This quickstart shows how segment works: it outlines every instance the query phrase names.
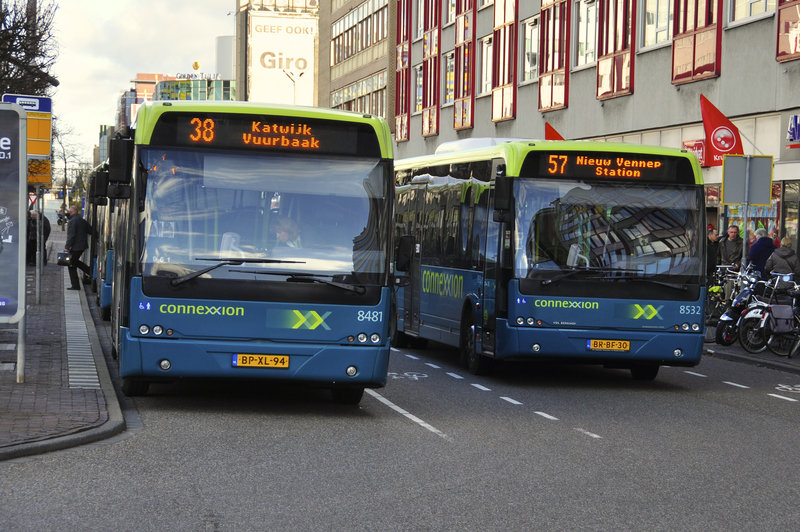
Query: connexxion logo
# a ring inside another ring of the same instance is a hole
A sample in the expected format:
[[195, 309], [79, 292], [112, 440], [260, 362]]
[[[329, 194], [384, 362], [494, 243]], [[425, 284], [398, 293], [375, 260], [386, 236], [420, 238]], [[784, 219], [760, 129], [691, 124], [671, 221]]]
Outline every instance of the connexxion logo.
[[206, 315], [232, 317], [243, 317], [245, 314], [245, 307], [222, 306], [192, 305], [174, 304], [161, 304], [158, 311], [163, 314], [196, 315]]

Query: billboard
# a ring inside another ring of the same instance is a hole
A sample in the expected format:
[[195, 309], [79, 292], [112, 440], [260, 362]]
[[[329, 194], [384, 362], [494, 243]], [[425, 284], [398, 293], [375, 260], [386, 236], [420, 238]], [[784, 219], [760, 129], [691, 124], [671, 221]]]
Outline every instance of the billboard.
[[315, 102], [315, 44], [318, 32], [318, 18], [310, 15], [291, 15], [268, 12], [250, 11], [248, 18], [247, 41], [247, 100], [252, 101], [313, 106]]

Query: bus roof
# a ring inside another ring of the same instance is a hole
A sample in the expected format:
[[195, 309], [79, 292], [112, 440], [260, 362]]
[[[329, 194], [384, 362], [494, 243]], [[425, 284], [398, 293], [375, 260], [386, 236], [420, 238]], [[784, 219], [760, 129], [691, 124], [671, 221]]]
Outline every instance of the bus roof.
[[147, 101], [139, 107], [134, 124], [136, 144], [149, 144], [157, 120], [165, 113], [176, 112], [226, 113], [272, 115], [284, 117], [309, 118], [336, 121], [369, 124], [375, 131], [383, 158], [393, 158], [393, 153], [391, 133], [386, 121], [382, 118], [374, 115], [323, 108], [239, 101]]
[[450, 145], [442, 152], [395, 160], [395, 170], [405, 170], [416, 167], [435, 166], [501, 158], [506, 162], [508, 175], [517, 175], [526, 155], [533, 151], [573, 151], [645, 154], [686, 158], [691, 163], [697, 185], [702, 183], [702, 175], [699, 164], [694, 154], [689, 150], [648, 145], [577, 140], [542, 140], [496, 139], [496, 143], [475, 143], [479, 147], [471, 147], [467, 143], [462, 150], [450, 151]]

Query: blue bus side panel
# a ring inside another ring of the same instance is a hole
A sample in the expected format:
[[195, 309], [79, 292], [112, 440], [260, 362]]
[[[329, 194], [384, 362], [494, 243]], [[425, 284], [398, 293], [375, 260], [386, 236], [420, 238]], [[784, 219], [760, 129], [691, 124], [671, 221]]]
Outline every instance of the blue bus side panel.
[[420, 304], [420, 336], [426, 338], [455, 346], [459, 345], [461, 316], [465, 300], [476, 301], [481, 290], [482, 272], [476, 271], [423, 265], [420, 269], [420, 294], [418, 295]]
[[[659, 362], [663, 364], [694, 365], [699, 362], [703, 343], [704, 290], [697, 301], [648, 300], [548, 297], [523, 295], [519, 293], [517, 281], [510, 283], [509, 320], [498, 320], [497, 357], [571, 357], [587, 359], [599, 359]], [[622, 351], [592, 349], [590, 340], [630, 340], [630, 349]], [[529, 316], [541, 324], [527, 325]], [[519, 316], [527, 323], [520, 327], [516, 322]], [[699, 325], [699, 330], [692, 330], [692, 324]], [[683, 324], [688, 324], [689, 330], [684, 330]], [[534, 351], [534, 343], [540, 348]]]
[[[365, 307], [248, 301], [193, 300], [181, 299], [152, 298], [142, 295], [140, 277], [131, 279], [131, 327], [121, 329], [120, 376], [147, 376], [167, 379], [183, 377], [242, 377], [283, 379], [360, 385], [376, 387], [385, 385], [389, 351], [389, 289], [384, 287], [379, 305]], [[231, 362], [236, 354], [287, 355], [291, 358], [289, 369], [235, 367]], [[379, 343], [348, 341], [349, 336], [355, 337], [360, 333], [381, 335]], [[167, 373], [158, 367], [162, 359], [170, 360], [172, 367]], [[352, 378], [345, 375], [347, 366], [357, 366], [358, 374]], [[157, 324], [166, 332], [156, 337], [152, 331]], [[141, 335], [139, 325], [147, 325], [150, 332]], [[172, 335], [167, 337], [166, 330], [172, 330]]]

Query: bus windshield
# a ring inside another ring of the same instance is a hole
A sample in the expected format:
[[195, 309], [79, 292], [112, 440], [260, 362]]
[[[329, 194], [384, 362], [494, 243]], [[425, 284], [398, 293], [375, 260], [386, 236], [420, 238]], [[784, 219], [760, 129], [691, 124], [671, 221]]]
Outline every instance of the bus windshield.
[[139, 220], [143, 243], [140, 264], [144, 276], [186, 276], [215, 264], [229, 262], [202, 274], [202, 278], [274, 280], [273, 273], [327, 275], [365, 282], [378, 282], [387, 269], [387, 240], [379, 236], [387, 233], [388, 215], [386, 180], [387, 166], [377, 159], [345, 157], [322, 157], [261, 153], [244, 153], [144, 148], [141, 159], [146, 186], [143, 208]]
[[687, 186], [638, 185], [576, 181], [558, 181], [517, 178], [515, 182], [516, 214], [515, 253], [515, 277], [553, 281], [575, 272], [577, 278], [659, 279], [671, 282], [696, 282], [702, 268], [702, 246], [698, 241], [702, 233], [702, 199], [698, 189]]

